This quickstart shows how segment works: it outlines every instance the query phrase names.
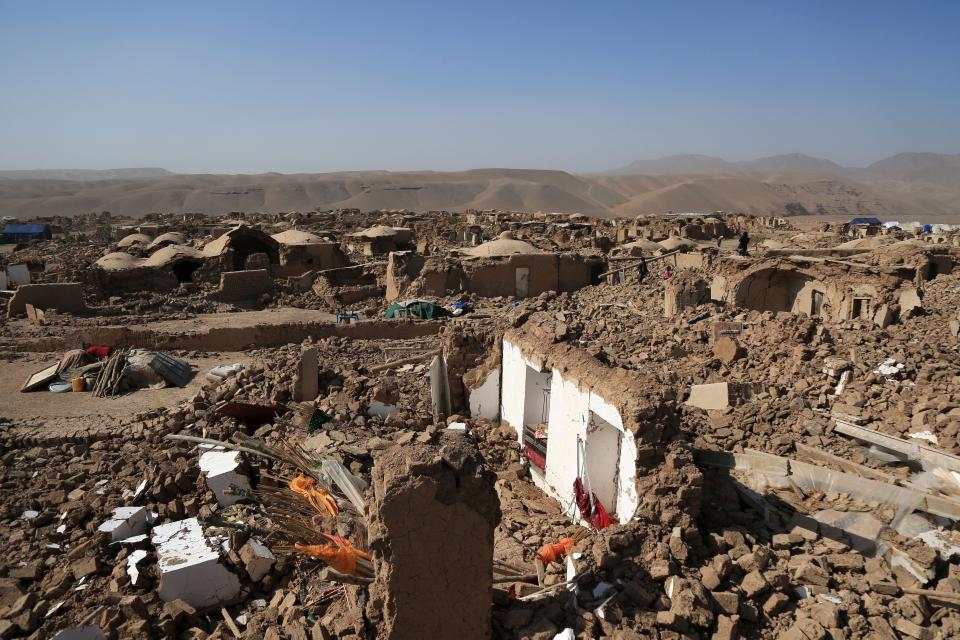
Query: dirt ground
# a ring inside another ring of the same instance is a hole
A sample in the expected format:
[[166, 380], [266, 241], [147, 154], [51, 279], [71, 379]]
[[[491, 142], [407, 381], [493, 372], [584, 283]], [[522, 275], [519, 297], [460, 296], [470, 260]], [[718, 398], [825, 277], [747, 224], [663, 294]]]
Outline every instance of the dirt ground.
[[51, 393], [43, 390], [20, 394], [19, 389], [28, 376], [47, 365], [60, 360], [60, 353], [32, 354], [19, 361], [0, 363], [0, 417], [12, 422], [14, 426], [24, 425], [43, 426], [45, 430], [74, 430], [100, 424], [118, 424], [136, 414], [162, 407], [174, 406], [192, 397], [205, 383], [204, 374], [217, 365], [239, 362], [249, 366], [250, 358], [244, 352], [219, 353], [200, 358], [187, 358], [197, 373], [185, 388], [142, 389], [118, 397], [96, 398], [90, 393]]

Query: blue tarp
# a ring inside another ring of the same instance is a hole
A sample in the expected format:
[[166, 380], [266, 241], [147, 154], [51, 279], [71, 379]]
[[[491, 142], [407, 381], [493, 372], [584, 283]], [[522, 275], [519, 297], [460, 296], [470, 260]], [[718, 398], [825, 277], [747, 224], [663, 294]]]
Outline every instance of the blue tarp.
[[52, 239], [52, 232], [49, 224], [8, 224], [3, 227], [2, 234], [2, 239], [3, 243], [8, 243], [27, 242], [33, 240]]
[[870, 217], [858, 217], [851, 220], [846, 224], [851, 226], [856, 225], [880, 225], [881, 223], [880, 218]]

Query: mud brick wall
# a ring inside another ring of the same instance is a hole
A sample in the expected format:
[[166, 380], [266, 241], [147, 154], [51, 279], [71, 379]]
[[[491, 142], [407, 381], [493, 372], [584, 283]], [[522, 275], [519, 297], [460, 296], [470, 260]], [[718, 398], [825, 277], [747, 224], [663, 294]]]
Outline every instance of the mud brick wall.
[[82, 283], [51, 283], [49, 284], [37, 284], [23, 285], [18, 288], [8, 304], [7, 316], [11, 318], [26, 314], [26, 305], [31, 304], [36, 307], [44, 310], [55, 309], [61, 312], [74, 313], [81, 312], [86, 309], [82, 292]]
[[248, 300], [256, 299], [265, 293], [273, 291], [273, 280], [266, 268], [256, 270], [225, 272], [221, 274], [220, 289], [209, 297], [213, 299], [225, 302]]
[[433, 638], [483, 639], [491, 637], [492, 567], [494, 531], [500, 519], [500, 505], [494, 486], [495, 475], [485, 469], [475, 443], [468, 434], [445, 432], [438, 445], [395, 446], [376, 457], [373, 473], [373, 499], [369, 515], [369, 545], [374, 557], [376, 580], [371, 586], [366, 616], [377, 628], [377, 637], [398, 640]]

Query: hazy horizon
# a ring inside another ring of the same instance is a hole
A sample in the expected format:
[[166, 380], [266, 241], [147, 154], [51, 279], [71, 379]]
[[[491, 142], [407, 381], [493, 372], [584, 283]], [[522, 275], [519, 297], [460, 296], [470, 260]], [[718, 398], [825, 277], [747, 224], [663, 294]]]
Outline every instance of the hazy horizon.
[[796, 152], [858, 168], [900, 152], [958, 153], [960, 146], [960, 43], [955, 35], [960, 6], [949, 2], [871, 3], [868, 7], [815, 2], [789, 6], [765, 2], [683, 4], [616, 3], [598, 8], [565, 3], [494, 3], [463, 7], [427, 2], [350, 5], [305, 2], [133, 5], [113, 1], [93, 4], [2, 2], [0, 80], [5, 88], [0, 107], [0, 166], [2, 170], [161, 168], [177, 173], [310, 173], [360, 171], [454, 171], [487, 167], [540, 168], [590, 174], [665, 155], [702, 154], [737, 161]]

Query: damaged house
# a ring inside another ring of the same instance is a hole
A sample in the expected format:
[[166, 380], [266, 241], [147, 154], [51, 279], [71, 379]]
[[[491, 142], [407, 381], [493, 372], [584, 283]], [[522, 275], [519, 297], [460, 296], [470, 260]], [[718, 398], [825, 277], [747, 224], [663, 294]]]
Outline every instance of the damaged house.
[[798, 313], [835, 321], [852, 320], [872, 321], [881, 326], [889, 325], [896, 317], [920, 306], [920, 294], [916, 285], [917, 267], [909, 265], [886, 266], [872, 265], [852, 261], [798, 256], [783, 256], [775, 258], [758, 260], [726, 258], [719, 261], [710, 289], [710, 298], [738, 307], [762, 311]]
[[367, 256], [385, 255], [393, 251], [400, 251], [413, 249], [413, 232], [409, 228], [379, 225], [360, 231], [346, 234], [348, 250], [352, 252], [359, 252]]
[[146, 258], [138, 258], [124, 252], [116, 252], [110, 253], [97, 260], [88, 274], [90, 280], [105, 291], [116, 293], [144, 291], [171, 291], [183, 283], [214, 279], [211, 269], [219, 273], [214, 262], [209, 262], [207, 257], [199, 250], [188, 246], [178, 245], [167, 245]]
[[279, 267], [277, 271], [277, 275], [288, 277], [301, 275], [309, 271], [332, 269], [349, 266], [350, 262], [337, 243], [322, 238], [312, 233], [294, 229], [290, 229], [271, 236], [279, 245]]
[[267, 234], [248, 226], [238, 226], [205, 245], [202, 250], [179, 244], [167, 244], [143, 259], [121, 251], [110, 253], [97, 260], [87, 277], [92, 283], [111, 293], [119, 293], [141, 291], [171, 291], [183, 283], [198, 282], [218, 282], [222, 273], [255, 269], [276, 270], [279, 266], [279, 243]]
[[597, 282], [599, 275], [606, 269], [606, 261], [598, 255], [545, 252], [524, 241], [515, 239], [512, 233], [507, 230], [494, 240], [466, 249], [454, 249], [445, 257], [425, 257], [409, 252], [395, 252], [390, 254], [387, 267], [386, 286], [387, 301], [391, 301], [410, 295], [443, 296], [449, 291], [464, 291], [487, 297], [501, 296], [523, 298], [536, 296], [547, 291], [573, 291]]
[[240, 271], [252, 269], [270, 269], [280, 264], [280, 246], [277, 240], [258, 229], [244, 225], [238, 225], [207, 244], [203, 248], [203, 253], [207, 258], [219, 261], [222, 267], [222, 271]]
[[641, 381], [633, 372], [608, 366], [578, 347], [556, 340], [553, 319], [537, 313], [527, 324], [504, 333], [498, 349], [485, 363], [463, 375], [464, 392], [471, 417], [494, 420], [513, 428], [530, 468], [532, 482], [560, 503], [576, 521], [581, 518], [574, 506], [578, 497], [593, 492], [612, 522], [628, 522], [639, 510], [666, 509], [669, 503], [687, 509], [698, 505], [700, 475], [687, 459], [688, 452], [672, 451], [664, 444], [677, 418], [665, 409], [674, 392], [665, 381], [654, 394], [648, 384], [661, 377], [655, 372]]

